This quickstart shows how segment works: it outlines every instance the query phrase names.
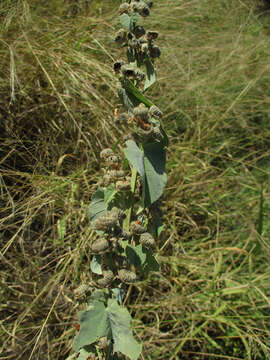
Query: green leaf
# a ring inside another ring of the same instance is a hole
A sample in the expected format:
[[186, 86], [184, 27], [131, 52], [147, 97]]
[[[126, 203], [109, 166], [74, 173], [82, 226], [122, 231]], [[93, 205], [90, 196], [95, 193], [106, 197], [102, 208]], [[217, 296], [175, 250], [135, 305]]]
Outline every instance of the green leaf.
[[145, 145], [144, 146], [144, 167], [145, 171], [146, 183], [145, 205], [146, 207], [150, 205], [154, 202], [159, 199], [162, 194], [167, 181], [167, 176], [165, 172], [166, 156], [166, 151], [161, 143], [150, 143]]
[[81, 348], [91, 344], [98, 340], [100, 337], [107, 336], [109, 330], [109, 326], [108, 319], [105, 306], [103, 302], [98, 301], [94, 301], [88, 306], [87, 310], [79, 313], [79, 317], [80, 329], [79, 333], [75, 338], [73, 346], [75, 351], [79, 352]]
[[104, 189], [102, 188], [98, 188], [96, 192], [93, 194], [89, 207], [88, 214], [89, 212], [90, 221], [92, 222], [98, 218], [107, 208], [105, 203], [104, 200]]
[[151, 250], [147, 250], [146, 253], [146, 260], [144, 265], [143, 270], [147, 272], [152, 271], [159, 271], [160, 269], [159, 263], [157, 261]]
[[79, 360], [87, 360], [91, 354], [95, 354], [95, 350], [94, 346], [90, 346], [92, 345], [84, 347], [80, 350], [79, 355], [76, 359]]
[[117, 189], [116, 191], [115, 186], [114, 184], [110, 184], [107, 188], [104, 189], [104, 201], [106, 205], [106, 209], [107, 209], [111, 201], [112, 202], [114, 199], [114, 197], [117, 193]]
[[124, 13], [124, 15], [123, 13], [120, 17], [120, 22], [123, 28], [129, 31], [130, 31], [131, 23], [131, 19], [128, 15]]
[[107, 313], [108, 311], [108, 318], [114, 342], [114, 352], [120, 352], [128, 357], [132, 360], [137, 360], [140, 354], [142, 349], [141, 345], [137, 343], [132, 334], [130, 325], [131, 321], [131, 317], [126, 308], [118, 304], [116, 300], [110, 298], [108, 301]]
[[134, 106], [127, 93], [125, 89], [123, 88], [119, 88], [118, 91], [118, 95], [120, 100], [123, 105], [128, 111], [132, 111], [134, 107]]
[[102, 259], [100, 255], [95, 255], [97, 256], [93, 256], [93, 257], [90, 264], [91, 271], [96, 274], [101, 275], [102, 275], [102, 271], [101, 262]]
[[64, 217], [60, 220], [58, 230], [58, 235], [60, 240], [64, 240], [66, 233], [66, 218]]
[[126, 292], [124, 288], [113, 288], [112, 291], [113, 297], [117, 300], [119, 304], [123, 304], [122, 303], [125, 297]]
[[144, 86], [144, 91], [145, 91], [152, 85], [156, 82], [156, 71], [153, 64], [149, 58], [145, 61], [146, 73], [146, 78]]
[[125, 90], [127, 95], [134, 105], [136, 106], [140, 103], [144, 103], [147, 107], [150, 107], [154, 104], [146, 98], [133, 84], [129, 79], [123, 79], [121, 82], [122, 86]]
[[132, 140], [127, 140], [125, 144], [126, 144], [126, 148], [124, 150], [125, 155], [129, 162], [137, 171], [141, 176], [143, 179], [145, 175], [143, 156], [143, 153], [139, 148], [136, 143]]
[[128, 244], [125, 249], [126, 256], [131, 264], [135, 266], [137, 268], [142, 268], [145, 263], [147, 257], [146, 253], [142, 247], [142, 245], [134, 246]]

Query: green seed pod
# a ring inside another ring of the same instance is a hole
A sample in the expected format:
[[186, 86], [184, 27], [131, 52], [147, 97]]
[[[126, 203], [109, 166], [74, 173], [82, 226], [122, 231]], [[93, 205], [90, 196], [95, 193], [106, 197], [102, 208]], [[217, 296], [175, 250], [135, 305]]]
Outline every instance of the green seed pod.
[[153, 237], [150, 233], [146, 232], [142, 234], [141, 233], [140, 239], [140, 243], [147, 248], [152, 248], [154, 246], [155, 242], [154, 238]]
[[123, 180], [119, 180], [118, 182], [117, 180], [115, 187], [116, 185], [116, 190], [121, 191], [119, 192], [124, 191], [122, 192], [130, 191], [130, 182]]
[[134, 30], [134, 34], [137, 39], [144, 35], [145, 33], [145, 29], [141, 26], [135, 26]]
[[146, 230], [143, 225], [142, 225], [136, 221], [134, 221], [130, 223], [130, 230], [131, 234], [135, 235], [139, 235], [143, 233], [145, 233]]
[[109, 242], [104, 238], [99, 238], [92, 243], [91, 248], [92, 252], [94, 253], [98, 253], [100, 254], [106, 252], [109, 248]]
[[162, 111], [156, 106], [154, 105], [152, 105], [149, 110], [149, 115], [154, 117], [155, 118], [160, 119], [163, 115]]
[[127, 32], [125, 30], [121, 29], [120, 29], [116, 34], [114, 39], [116, 43], [121, 44], [123, 44], [127, 42]]
[[153, 47], [150, 47], [149, 51], [150, 57], [155, 58], [156, 58], [160, 57], [161, 53], [161, 51], [159, 47], [155, 45], [151, 46]]
[[129, 4], [125, 2], [126, 3], [122, 3], [119, 7], [119, 12], [120, 14], [127, 13], [128, 13], [129, 8]]
[[85, 283], [83, 284], [81, 284], [78, 288], [74, 289], [74, 294], [76, 298], [77, 296], [77, 298], [82, 296], [86, 294], [90, 289], [90, 285]]
[[113, 156], [114, 153], [112, 149], [110, 148], [106, 148], [104, 149], [100, 152], [100, 156], [102, 159], [106, 159], [111, 156]]
[[147, 31], [146, 36], [148, 40], [153, 41], [151, 40], [156, 40], [158, 38], [159, 34], [157, 31]]
[[118, 276], [121, 281], [128, 284], [133, 283], [136, 281], [136, 274], [132, 271], [124, 269], [122, 269], [118, 271]]

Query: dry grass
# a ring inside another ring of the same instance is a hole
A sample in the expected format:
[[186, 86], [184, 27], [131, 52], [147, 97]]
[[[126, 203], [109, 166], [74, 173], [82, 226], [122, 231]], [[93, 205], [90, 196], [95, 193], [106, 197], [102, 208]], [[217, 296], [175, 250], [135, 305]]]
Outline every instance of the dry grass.
[[[160, 81], [148, 94], [165, 111], [164, 123], [171, 140], [168, 156], [169, 181], [164, 206], [166, 229], [160, 240], [159, 257], [163, 271], [138, 284], [129, 300], [137, 335], [144, 343], [143, 359], [263, 360], [269, 358], [270, 344], [268, 321], [270, 314], [269, 271], [269, 235], [270, 231], [269, 206], [269, 95], [269, 14], [260, 1], [240, 0], [219, 1], [199, 0], [174, 2], [162, 0], [155, 5], [152, 18], [144, 20], [161, 33], [159, 43], [164, 53], [157, 65]], [[117, 102], [115, 80], [111, 70], [112, 60], [120, 57], [121, 50], [116, 49], [111, 37], [117, 27], [117, 12], [113, 1], [47, 1], [5, 0], [0, 3], [1, 30], [0, 39], [1, 62], [0, 79], [0, 178], [1, 186], [0, 205], [1, 284], [0, 359], [67, 359], [76, 330], [72, 327], [80, 307], [71, 289], [89, 279], [90, 250], [87, 206], [101, 172], [97, 158], [102, 148], [116, 143], [125, 130], [114, 128], [112, 113]]]

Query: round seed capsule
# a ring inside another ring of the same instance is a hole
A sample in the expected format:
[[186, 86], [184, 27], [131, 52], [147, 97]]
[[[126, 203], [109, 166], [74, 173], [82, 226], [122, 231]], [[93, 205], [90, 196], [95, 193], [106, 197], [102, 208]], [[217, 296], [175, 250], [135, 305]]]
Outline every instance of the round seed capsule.
[[134, 283], [136, 280], [136, 274], [132, 271], [124, 269], [122, 269], [118, 271], [118, 276], [121, 281], [128, 284], [130, 283]]
[[99, 238], [92, 243], [91, 248], [93, 253], [102, 253], [106, 252], [109, 248], [109, 242], [104, 238]]
[[150, 233], [146, 232], [142, 234], [141, 233], [140, 239], [140, 243], [147, 248], [152, 248], [154, 246], [155, 242], [154, 238], [153, 237]]

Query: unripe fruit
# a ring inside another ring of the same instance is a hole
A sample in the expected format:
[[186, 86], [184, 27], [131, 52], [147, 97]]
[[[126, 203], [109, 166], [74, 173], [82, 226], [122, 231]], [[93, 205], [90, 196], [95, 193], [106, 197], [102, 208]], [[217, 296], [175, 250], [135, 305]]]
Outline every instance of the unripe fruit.
[[136, 274], [132, 271], [124, 269], [122, 269], [118, 271], [118, 276], [121, 281], [128, 284], [130, 283], [134, 283], [136, 280]]
[[106, 252], [109, 248], [109, 242], [104, 238], [99, 238], [92, 243], [91, 248], [93, 253], [102, 253]]

